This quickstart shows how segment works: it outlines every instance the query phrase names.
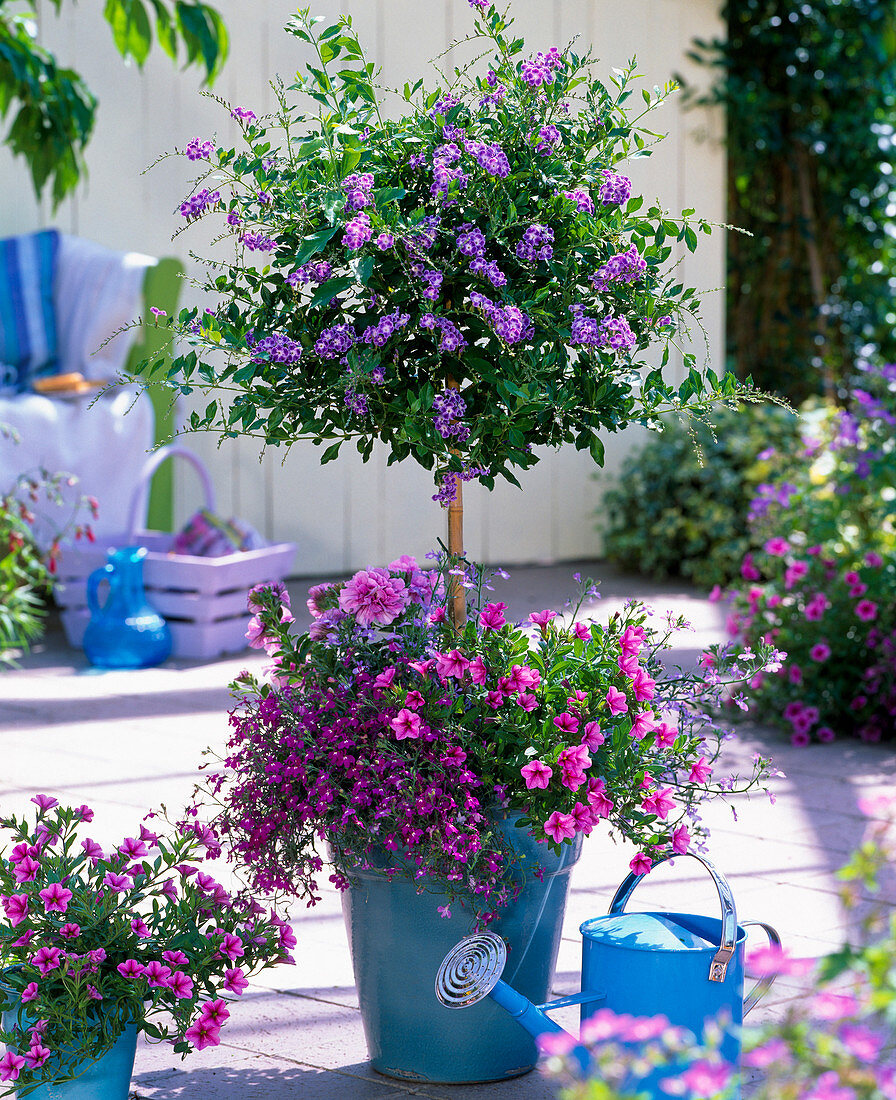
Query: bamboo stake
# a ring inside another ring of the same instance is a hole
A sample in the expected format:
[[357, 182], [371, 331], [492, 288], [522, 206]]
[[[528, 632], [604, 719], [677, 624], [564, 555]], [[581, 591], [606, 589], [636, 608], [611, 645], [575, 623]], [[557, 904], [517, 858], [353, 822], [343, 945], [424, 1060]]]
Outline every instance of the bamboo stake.
[[[463, 484], [459, 476], [456, 480], [455, 497], [448, 505], [448, 517], [447, 546], [451, 565], [458, 565], [464, 556], [463, 539]], [[466, 622], [466, 593], [460, 576], [450, 576], [449, 581], [449, 611], [452, 622], [456, 630], [461, 630]], [[458, 390], [458, 385], [455, 379], [449, 375], [447, 382], [448, 388]]]

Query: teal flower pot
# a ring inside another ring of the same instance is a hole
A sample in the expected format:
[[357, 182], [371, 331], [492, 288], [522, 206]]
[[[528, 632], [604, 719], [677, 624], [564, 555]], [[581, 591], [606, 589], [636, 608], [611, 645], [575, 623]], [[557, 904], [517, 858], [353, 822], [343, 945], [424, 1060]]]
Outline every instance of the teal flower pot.
[[[412, 882], [397, 878], [390, 881], [373, 870], [353, 873], [354, 885], [343, 893], [343, 911], [349, 940], [363, 1024], [372, 1068], [389, 1077], [438, 1083], [471, 1083], [497, 1081], [525, 1074], [536, 1065], [538, 1054], [534, 1040], [525, 1029], [489, 998], [461, 1012], [444, 1007], [435, 996], [435, 979], [445, 954], [473, 928], [467, 911], [455, 904], [452, 917], [445, 920], [436, 909], [444, 899], [430, 891], [417, 894]], [[504, 831], [524, 860], [527, 871], [521, 894], [489, 928], [508, 941], [507, 982], [535, 1003], [548, 1001], [558, 952], [571, 871], [581, 852], [581, 836], [573, 845], [564, 845], [560, 857], [505, 821]], [[545, 870], [540, 881], [531, 871], [539, 866]]]
[[[86, 1065], [73, 1061], [70, 1050], [67, 1058], [65, 1048], [53, 1053], [45, 1066], [55, 1076], [65, 1076], [73, 1078], [58, 1084], [44, 1084], [28, 1094], [28, 1100], [128, 1100], [134, 1063], [138, 1031], [135, 1023], [129, 1023], [109, 1051], [102, 1057]], [[12, 1030], [16, 1025], [26, 1030], [34, 1021], [19, 1006], [3, 1011], [2, 1019], [4, 1030]], [[14, 1052], [21, 1055], [26, 1051], [17, 1048]], [[9, 992], [3, 986], [0, 978], [0, 991]], [[23, 1046], [27, 1049], [27, 1034]]]

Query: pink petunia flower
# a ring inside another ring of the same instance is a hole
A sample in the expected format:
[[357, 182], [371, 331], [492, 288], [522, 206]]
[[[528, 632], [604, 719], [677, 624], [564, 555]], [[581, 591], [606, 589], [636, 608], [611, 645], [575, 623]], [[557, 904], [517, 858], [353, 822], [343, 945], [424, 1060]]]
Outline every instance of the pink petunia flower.
[[469, 665], [468, 670], [473, 683], [479, 685], [485, 684], [488, 678], [488, 670], [481, 656], [477, 655]]
[[789, 550], [789, 543], [787, 539], [780, 536], [776, 536], [768, 540], [764, 546], [764, 550], [769, 554], [775, 556], [783, 556], [787, 554]]
[[551, 767], [538, 760], [533, 760], [521, 768], [521, 774], [525, 781], [527, 789], [546, 789], [548, 786], [553, 773]]
[[498, 630], [506, 624], [506, 620], [503, 613], [506, 609], [507, 605], [504, 603], [494, 603], [486, 605], [480, 614], [479, 618], [480, 624], [484, 630]]
[[47, 913], [54, 912], [65, 913], [72, 896], [72, 892], [57, 882], [38, 892], [43, 902]]
[[605, 697], [611, 714], [615, 716], [627, 712], [628, 706], [626, 695], [622, 692], [611, 686], [608, 690]]
[[168, 981], [168, 986], [178, 999], [187, 999], [193, 996], [193, 980], [182, 971], [179, 970], [172, 973]]
[[225, 969], [225, 978], [222, 987], [238, 996], [248, 987], [248, 982], [241, 968]]
[[169, 951], [162, 952], [162, 959], [172, 966], [183, 966], [189, 964], [189, 957], [183, 952], [178, 950], [174, 951]]
[[148, 980], [148, 985], [152, 988], [165, 988], [168, 986], [172, 971], [169, 967], [156, 960], [152, 960], [144, 966], [143, 976]]
[[875, 1062], [884, 1044], [884, 1039], [882, 1035], [875, 1032], [866, 1026], [858, 1024], [847, 1024], [841, 1027], [838, 1034], [841, 1041], [854, 1056], [861, 1061], [868, 1063]]
[[122, 892], [133, 888], [134, 882], [130, 876], [125, 874], [119, 874], [109, 871], [106, 874], [103, 880], [104, 885], [117, 892]]
[[592, 630], [590, 625], [588, 624], [576, 621], [573, 625], [573, 631], [578, 639], [584, 641], [588, 641], [592, 636]]
[[605, 741], [605, 737], [601, 730], [600, 724], [596, 721], [589, 721], [584, 727], [582, 740], [582, 744], [586, 746], [590, 752], [596, 751]]
[[443, 681], [449, 678], [462, 679], [471, 662], [459, 651], [455, 649], [446, 654], [436, 654], [436, 671]]
[[810, 650], [809, 656], [813, 661], [822, 662], [827, 661], [831, 654], [831, 649], [825, 642], [818, 642]]
[[593, 778], [588, 781], [588, 804], [599, 818], [607, 818], [614, 808], [614, 803], [606, 796], [605, 782], [603, 778]]
[[231, 933], [225, 933], [218, 947], [218, 954], [227, 957], [233, 962], [239, 957], [243, 956], [245, 952], [242, 940], [237, 936]]
[[26, 919], [29, 907], [29, 900], [27, 894], [0, 895], [0, 903], [11, 926], [14, 927]]
[[39, 1039], [36, 1041], [33, 1040], [28, 1053], [24, 1057], [29, 1069], [34, 1070], [40, 1068], [48, 1059], [52, 1053], [50, 1049], [43, 1046]]
[[31, 798], [31, 802], [37, 805], [42, 813], [59, 805], [58, 799], [44, 794], [39, 794]]
[[647, 813], [655, 813], [661, 820], [665, 820], [676, 805], [671, 795], [671, 787], [658, 790], [647, 796], [642, 802], [642, 809]]
[[570, 839], [576, 835], [575, 821], [571, 815], [564, 814], [559, 811], [554, 811], [544, 824], [544, 833], [557, 843], [561, 843], [564, 839]]
[[15, 1054], [8, 1050], [0, 1061], [0, 1081], [13, 1081], [17, 1080], [26, 1063], [25, 1058]]
[[709, 779], [712, 773], [712, 767], [706, 761], [705, 756], [700, 756], [698, 760], [692, 765], [689, 775], [690, 782], [703, 784]]
[[201, 1015], [184, 1033], [185, 1038], [199, 1051], [211, 1046], [217, 1046], [220, 1042], [220, 1027], [215, 1026], [212, 1022]]
[[142, 840], [135, 838], [126, 838], [120, 846], [119, 844], [118, 851], [129, 861], [138, 859], [148, 854], [148, 848]]
[[419, 738], [421, 730], [421, 717], [412, 710], [405, 708], [400, 710], [398, 715], [389, 722], [398, 740]]
[[689, 832], [686, 826], [682, 824], [672, 832], [672, 849], [677, 854], [686, 854], [689, 850], [691, 839]]
[[559, 730], [568, 734], [574, 734], [578, 731], [579, 725], [579, 720], [573, 715], [567, 712], [563, 712], [553, 718], [553, 725]]
[[200, 1006], [201, 1018], [218, 1028], [222, 1027], [230, 1016], [230, 1013], [223, 999], [218, 998], [215, 1000], [207, 1002]]
[[679, 735], [679, 731], [677, 727], [667, 722], [661, 722], [655, 728], [654, 732], [655, 742], [658, 747], [671, 747]]
[[28, 854], [14, 865], [14, 877], [17, 884], [33, 881], [36, 877], [40, 870], [40, 863]]
[[137, 960], [133, 959], [128, 959], [123, 963], [119, 964], [116, 969], [124, 978], [135, 979], [143, 976], [145, 972], [145, 966]]
[[649, 701], [653, 699], [655, 694], [655, 682], [644, 669], [638, 669], [632, 677], [633, 692], [636, 699], [641, 702]]
[[137, 916], [130, 921], [130, 926], [135, 935], [139, 938], [149, 938], [151, 934], [150, 930], [142, 919]]
[[858, 618], [863, 621], [872, 621], [877, 617], [878, 609], [877, 604], [870, 600], [865, 599], [858, 602], [855, 608], [855, 613]]
[[517, 697], [517, 703], [521, 708], [530, 713], [537, 707], [538, 703], [536, 696], [531, 693], [521, 692]]
[[90, 838], [86, 838], [80, 844], [89, 858], [95, 861], [104, 859], [105, 857], [102, 847]]
[[630, 736], [636, 740], [641, 741], [649, 733], [655, 729], [655, 716], [653, 710], [647, 710], [636, 715], [633, 721], [630, 731]]
[[746, 580], [751, 581], [760, 579], [760, 574], [754, 563], [752, 554], [747, 554], [743, 560], [740, 570], [742, 577]]
[[40, 972], [44, 976], [51, 971], [60, 967], [62, 953], [59, 948], [45, 946], [38, 949], [30, 961]]
[[638, 852], [630, 862], [629, 866], [631, 871], [636, 875], [642, 875], [648, 873], [652, 866], [652, 859], [644, 853]]
[[542, 633], [544, 633], [550, 620], [556, 617], [556, 612], [550, 609], [546, 609], [539, 612], [531, 612], [528, 617], [528, 621], [539, 627]]
[[21, 1001], [23, 1004], [31, 1001], [37, 998], [39, 994], [39, 988], [37, 982], [29, 982], [21, 994]]
[[775, 1037], [749, 1051], [744, 1052], [742, 1059], [744, 1065], [754, 1068], [764, 1069], [775, 1063], [789, 1064], [792, 1060], [790, 1049], [784, 1039]]
[[391, 576], [387, 569], [370, 569], [357, 572], [344, 586], [339, 595], [339, 606], [345, 612], [353, 615], [361, 626], [387, 625], [393, 622], [410, 603], [410, 595], [403, 579]]

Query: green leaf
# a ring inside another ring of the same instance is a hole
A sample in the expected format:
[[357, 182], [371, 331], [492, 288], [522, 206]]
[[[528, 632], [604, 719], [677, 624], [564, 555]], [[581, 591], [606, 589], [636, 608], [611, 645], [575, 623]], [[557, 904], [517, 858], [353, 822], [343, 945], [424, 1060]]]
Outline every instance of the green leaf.
[[310, 303], [310, 308], [318, 308], [343, 291], [348, 289], [356, 283], [352, 276], [342, 276], [325, 281], [315, 292]]
[[604, 465], [605, 457], [605, 450], [604, 445], [599, 436], [593, 434], [589, 443], [589, 451], [594, 462], [601, 467]]
[[152, 29], [146, 10], [141, 0], [106, 0], [104, 15], [112, 30], [114, 43], [119, 53], [125, 58], [133, 58], [141, 68], [150, 52], [152, 41]]
[[335, 225], [311, 234], [304, 238], [302, 246], [298, 251], [295, 259], [297, 266], [301, 266], [311, 257], [323, 249], [342, 227]]

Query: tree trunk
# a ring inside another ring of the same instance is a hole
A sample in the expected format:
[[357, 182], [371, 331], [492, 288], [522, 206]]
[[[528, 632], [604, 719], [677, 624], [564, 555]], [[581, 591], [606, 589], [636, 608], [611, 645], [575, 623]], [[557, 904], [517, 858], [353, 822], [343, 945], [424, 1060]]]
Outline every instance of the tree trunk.
[[[458, 565], [464, 557], [463, 536], [463, 482], [457, 476], [454, 498], [448, 506], [448, 521], [447, 544], [451, 567]], [[449, 580], [449, 611], [452, 623], [457, 630], [462, 629], [466, 621], [466, 591], [463, 585], [461, 576], [450, 575]], [[454, 378], [449, 376], [447, 380], [447, 388], [458, 389], [458, 384]]]

